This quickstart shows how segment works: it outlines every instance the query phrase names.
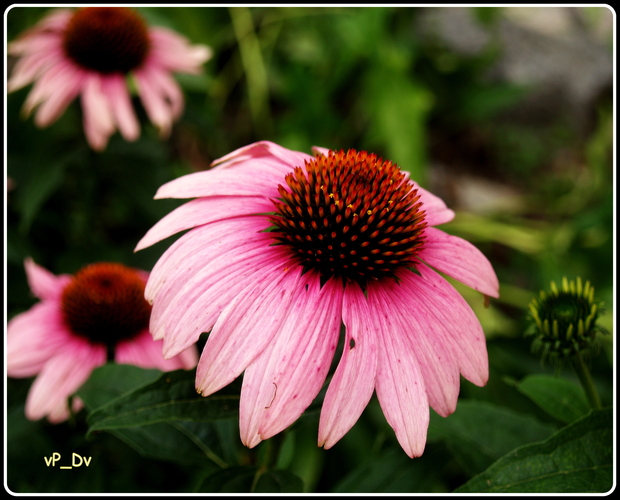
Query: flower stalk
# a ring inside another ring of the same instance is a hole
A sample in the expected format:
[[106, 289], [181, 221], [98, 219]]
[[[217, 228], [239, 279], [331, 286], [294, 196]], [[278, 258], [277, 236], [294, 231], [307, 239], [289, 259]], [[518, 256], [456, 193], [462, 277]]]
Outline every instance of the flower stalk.
[[572, 358], [572, 365], [580, 381], [592, 408], [595, 409], [599, 409], [602, 407], [599, 395], [594, 384], [590, 371], [588, 368], [581, 355], [578, 353]]

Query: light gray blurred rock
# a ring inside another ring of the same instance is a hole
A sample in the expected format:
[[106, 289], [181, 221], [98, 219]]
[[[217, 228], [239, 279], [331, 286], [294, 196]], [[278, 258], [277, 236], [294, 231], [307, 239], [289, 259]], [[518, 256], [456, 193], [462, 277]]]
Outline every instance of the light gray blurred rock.
[[[512, 112], [511, 118], [535, 122], [552, 120], [565, 113], [572, 119], [579, 130], [587, 125], [593, 104], [603, 92], [612, 88], [613, 76], [613, 63], [611, 50], [601, 42], [600, 30], [588, 29], [584, 16], [586, 12], [580, 7], [503, 7], [498, 19], [486, 26], [477, 20], [471, 7], [431, 7], [426, 9], [418, 19], [417, 30], [423, 38], [437, 40], [456, 53], [466, 56], [476, 55], [494, 45], [500, 48], [499, 58], [488, 74], [489, 79], [527, 86], [530, 90], [526, 98]], [[600, 19], [604, 29], [611, 20], [611, 11], [600, 6]]]

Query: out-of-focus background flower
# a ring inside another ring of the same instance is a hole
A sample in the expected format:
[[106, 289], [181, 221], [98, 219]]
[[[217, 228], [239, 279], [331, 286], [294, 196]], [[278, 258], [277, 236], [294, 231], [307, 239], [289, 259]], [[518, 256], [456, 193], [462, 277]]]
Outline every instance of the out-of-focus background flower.
[[[589, 279], [606, 308], [598, 323], [614, 331], [614, 240], [613, 99], [614, 12], [606, 7], [139, 7], [148, 24], [167, 27], [214, 50], [201, 75], [176, 75], [185, 95], [185, 112], [164, 141], [133, 96], [143, 130], [137, 142], [127, 142], [116, 132], [104, 152], [92, 152], [83, 136], [80, 107], [75, 101], [55, 124], [41, 130], [19, 113], [30, 87], [6, 95], [6, 306], [8, 319], [34, 305], [22, 267], [27, 256], [56, 274], [72, 273], [91, 261], [116, 261], [149, 271], [170, 241], [133, 254], [134, 245], [154, 223], [183, 201], [151, 199], [160, 185], [184, 174], [209, 168], [211, 161], [252, 142], [265, 139], [309, 154], [311, 146], [366, 149], [392, 160], [457, 212], [455, 220], [441, 228], [471, 241], [489, 257], [499, 277], [501, 297], [485, 309], [480, 295], [456, 284], [479, 316], [487, 336], [491, 375], [485, 389], [462, 381], [461, 400], [454, 415], [445, 419], [432, 415], [427, 448], [423, 456], [411, 461], [399, 449], [374, 400], [348, 435], [329, 451], [316, 448], [316, 412], [302, 418], [287, 435], [273, 464], [278, 471], [261, 483], [246, 474], [276, 447], [265, 442], [252, 452], [239, 447], [235, 419], [219, 420], [211, 429], [218, 439], [193, 432], [192, 440], [169, 447], [150, 441], [147, 425], [142, 441], [129, 433], [94, 432], [85, 437], [88, 426], [83, 417], [58, 426], [24, 419], [24, 402], [31, 380], [7, 380], [7, 484], [13, 492], [148, 492], [255, 491], [362, 492], [451, 492], [518, 446], [544, 440], [567, 423], [543, 410], [521, 381], [554, 373], [530, 352], [530, 340], [524, 338], [528, 302], [553, 279]], [[600, 350], [589, 365], [604, 407], [613, 404], [613, 335], [600, 336]], [[5, 12], [8, 42], [50, 12], [44, 7], [14, 7]], [[44, 464], [53, 452], [93, 457], [90, 466], [65, 472]], [[577, 383], [569, 369], [560, 376]], [[9, 75], [15, 60], [7, 58]]]

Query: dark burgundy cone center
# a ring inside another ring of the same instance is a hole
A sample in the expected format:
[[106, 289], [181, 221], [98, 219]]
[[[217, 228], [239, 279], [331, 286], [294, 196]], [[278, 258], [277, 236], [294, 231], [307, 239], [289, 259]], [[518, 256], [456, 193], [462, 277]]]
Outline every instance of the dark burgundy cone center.
[[269, 218], [276, 227], [273, 231], [275, 241], [290, 247], [296, 260], [307, 270], [313, 269], [319, 272], [324, 281], [335, 275], [346, 281], [356, 281], [364, 288], [369, 280], [378, 280], [388, 277], [396, 279], [397, 270], [414, 266], [414, 258], [423, 245], [423, 230], [426, 226], [425, 215], [417, 191], [396, 164], [363, 151], [348, 150], [336, 152], [330, 151], [328, 156], [319, 155], [302, 168], [298, 167], [284, 178], [287, 186], [279, 186], [280, 199], [273, 201], [277, 212]]
[[131, 9], [120, 7], [88, 7], [78, 9], [69, 22], [64, 35], [63, 46], [68, 56], [81, 66], [104, 74], [117, 72], [126, 73], [138, 67], [144, 62], [150, 47], [150, 41], [146, 24], [138, 14]]
[[145, 280], [137, 270], [115, 263], [96, 263], [85, 267], [78, 272], [64, 290], [61, 299], [61, 307], [64, 321], [73, 334], [89, 339], [92, 343], [100, 343], [112, 347], [121, 340], [132, 338], [148, 327], [151, 307], [144, 298]]

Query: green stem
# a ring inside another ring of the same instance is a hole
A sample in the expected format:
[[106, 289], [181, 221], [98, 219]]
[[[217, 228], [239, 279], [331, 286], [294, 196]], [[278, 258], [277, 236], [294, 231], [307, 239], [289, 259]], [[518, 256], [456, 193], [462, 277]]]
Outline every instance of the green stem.
[[268, 104], [268, 85], [267, 70], [263, 58], [259, 38], [254, 28], [251, 10], [246, 7], [230, 7], [229, 11], [233, 28], [239, 48], [242, 63], [246, 76], [248, 91], [249, 107], [257, 134], [263, 136], [269, 136], [272, 124]]
[[582, 358], [580, 353], [577, 353], [572, 363], [574, 369], [582, 385], [590, 403], [593, 408], [598, 409], [602, 407], [599, 395], [595, 387], [589, 370]]
[[285, 432], [281, 432], [266, 440], [262, 444], [263, 448], [260, 450], [259, 457], [259, 467], [253, 479], [250, 491], [254, 492], [261, 475], [270, 470], [275, 468], [278, 458], [280, 449], [284, 439]]

